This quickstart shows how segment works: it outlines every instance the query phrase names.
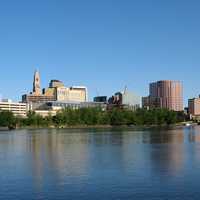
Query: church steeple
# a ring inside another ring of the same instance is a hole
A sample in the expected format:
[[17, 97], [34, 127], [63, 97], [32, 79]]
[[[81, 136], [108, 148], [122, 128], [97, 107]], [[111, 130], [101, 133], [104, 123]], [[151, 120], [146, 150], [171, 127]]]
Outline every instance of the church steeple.
[[36, 70], [34, 74], [33, 87], [33, 94], [37, 95], [41, 95], [40, 79], [40, 76], [39, 71]]

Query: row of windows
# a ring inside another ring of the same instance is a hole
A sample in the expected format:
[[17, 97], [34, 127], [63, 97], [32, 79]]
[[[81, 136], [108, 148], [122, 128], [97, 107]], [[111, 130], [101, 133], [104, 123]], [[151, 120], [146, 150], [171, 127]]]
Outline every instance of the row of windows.
[[18, 108], [26, 108], [28, 106], [23, 106], [9, 105], [4, 105], [0, 104], [0, 107], [5, 107]]
[[1, 102], [0, 106], [4, 106], [13, 107], [26, 107], [26, 104], [22, 105], [14, 104], [2, 104]]
[[0, 108], [0, 110], [3, 110], [15, 112], [26, 112], [28, 110], [16, 110], [12, 109]]

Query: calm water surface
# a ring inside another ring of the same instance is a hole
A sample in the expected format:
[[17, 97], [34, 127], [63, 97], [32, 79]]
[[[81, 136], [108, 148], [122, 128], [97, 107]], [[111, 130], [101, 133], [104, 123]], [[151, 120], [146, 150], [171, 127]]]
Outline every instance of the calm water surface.
[[191, 127], [162, 130], [155, 129], [142, 131], [126, 130], [52, 130], [45, 129], [39, 130], [20, 130], [8, 132], [4, 131], [0, 131], [0, 199], [7, 200], [48, 200], [67, 199], [71, 200], [76, 199], [86, 200], [139, 199], [157, 200], [164, 199], [192, 199], [200, 200], [200, 127]]

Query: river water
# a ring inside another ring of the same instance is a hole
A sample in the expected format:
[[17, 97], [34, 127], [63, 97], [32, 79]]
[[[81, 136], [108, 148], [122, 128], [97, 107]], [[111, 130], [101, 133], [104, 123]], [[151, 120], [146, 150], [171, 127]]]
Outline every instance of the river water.
[[70, 130], [62, 129], [58, 130], [54, 129], [42, 129], [26, 130], [4, 131], [0, 131], [0, 199], [7, 200], [57, 200], [76, 199], [87, 200], [138, 199], [158, 200], [163, 199], [183, 199], [200, 200], [200, 126], [191, 127], [164, 129], [132, 130], [130, 129], [108, 129], [104, 130], [92, 129], [74, 129]]

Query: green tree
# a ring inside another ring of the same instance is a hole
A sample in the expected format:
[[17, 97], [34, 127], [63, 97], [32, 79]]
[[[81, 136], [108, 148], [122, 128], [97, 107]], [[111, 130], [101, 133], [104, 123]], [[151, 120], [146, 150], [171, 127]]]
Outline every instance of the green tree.
[[8, 111], [0, 111], [0, 126], [4, 127], [15, 128], [16, 126], [16, 119], [12, 112]]

